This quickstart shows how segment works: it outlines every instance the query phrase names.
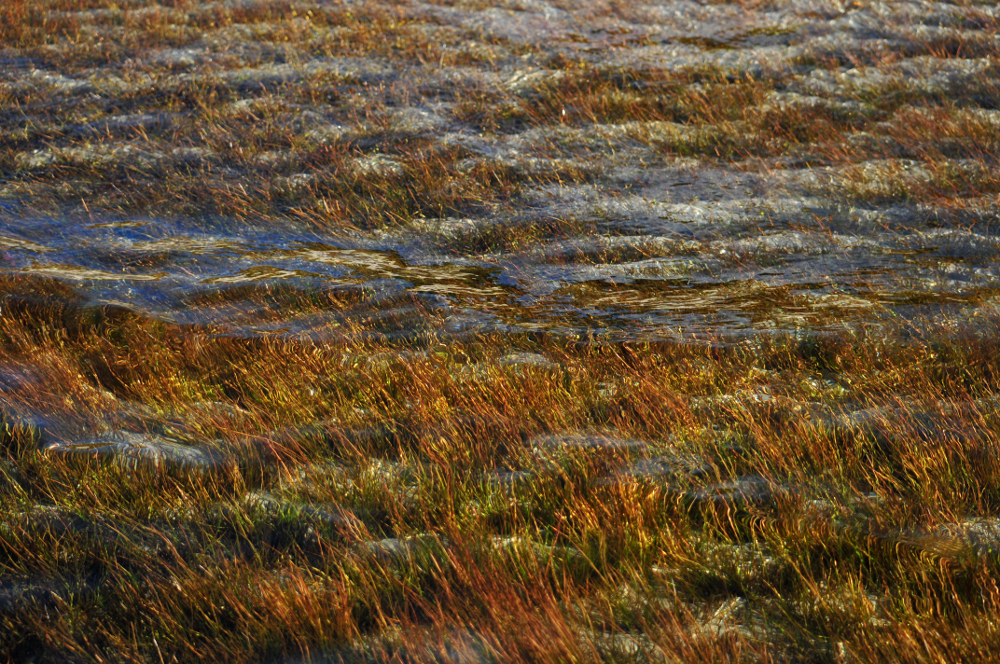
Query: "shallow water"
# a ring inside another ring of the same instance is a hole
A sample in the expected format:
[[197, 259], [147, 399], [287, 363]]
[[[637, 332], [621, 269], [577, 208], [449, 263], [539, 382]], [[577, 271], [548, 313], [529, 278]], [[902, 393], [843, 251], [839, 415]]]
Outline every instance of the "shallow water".
[[490, 255], [447, 251], [413, 230], [402, 237], [331, 236], [289, 228], [255, 228], [246, 224], [138, 219], [109, 224], [86, 219], [7, 219], [0, 238], [6, 272], [56, 279], [71, 285], [86, 305], [113, 304], [173, 323], [207, 325], [229, 334], [319, 334], [323, 317], [282, 311], [278, 293], [360, 292], [370, 308], [389, 310], [417, 301], [436, 314], [432, 322], [423, 314], [417, 324], [448, 333], [474, 328], [483, 331], [546, 331], [560, 335], [607, 334], [623, 338], [682, 338], [691, 333], [731, 336], [759, 330], [830, 329], [887, 316], [955, 312], [993, 301], [1000, 281], [995, 235], [958, 229], [868, 231], [849, 221], [825, 229], [791, 230], [770, 223], [730, 230], [722, 223], [707, 221], [648, 223], [640, 211], [600, 223], [598, 233], [546, 241], [515, 255]]
[[[103, 659], [182, 661], [212, 653], [238, 661], [555, 661], [731, 659], [880, 661], [845, 648], [872, 640], [894, 660], [918, 641], [975, 645], [996, 623], [977, 580], [999, 548], [997, 429], [1000, 147], [1000, 16], [994, 2], [498, 0], [27, 0], [28, 36], [12, 37], [0, 0], [0, 650], [16, 661]], [[683, 649], [666, 656], [656, 622], [666, 617]], [[946, 649], [910, 659], [981, 661]]]
[[[111, 303], [175, 323], [209, 325], [219, 333], [324, 337], [336, 316], [290, 311], [274, 293], [363, 292], [367, 309], [396, 312], [393, 332], [542, 331], [559, 335], [640, 339], [740, 336], [757, 331], [833, 329], [895, 316], [970, 314], [996, 297], [1000, 276], [995, 196], [984, 191], [946, 191], [930, 202], [903, 195], [851, 197], [839, 179], [844, 165], [806, 155], [726, 162], [709, 153], [688, 158], [664, 153], [648, 136], [696, 131], [692, 125], [639, 120], [609, 121], [578, 116], [570, 96], [558, 123], [517, 122], [489, 132], [456, 111], [469, 89], [532, 98], [540, 81], [560, 81], [567, 61], [645, 73], [707, 68], [733, 78], [783, 79], [763, 105], [817, 105], [867, 118], [845, 141], [865, 141], [875, 126], [940, 99], [989, 115], [995, 99], [980, 89], [991, 75], [995, 7], [916, 3], [818, 3], [811, 0], [740, 5], [675, 2], [622, 6], [613, 3], [401, 4], [397, 9], [431, 37], [459, 34], [445, 45], [463, 55], [452, 63], [317, 54], [305, 46], [294, 57], [235, 30], [131, 54], [129, 60], [60, 68], [58, 47], [27, 53], [6, 49], [0, 83], [27, 111], [3, 117], [13, 164], [0, 188], [0, 264], [5, 272], [67, 282], [85, 303]], [[410, 138], [435, 146], [461, 146], [468, 164], [503, 163], [520, 173], [555, 172], [567, 165], [586, 170], [585, 181], [530, 182], [502, 205], [467, 205], [468, 216], [416, 214], [403, 222], [364, 231], [302, 224], [287, 215], [250, 221], [221, 214], [162, 214], [160, 205], [133, 212], [93, 209], [80, 197], [36, 185], [68, 164], [98, 168], [97, 184], [116, 186], [100, 168], [134, 163], [160, 169], [217, 167], [214, 176], [237, 187], [262, 181], [287, 193], [314, 186], [321, 174], [295, 161], [312, 144], [334, 140], [348, 146], [355, 174], [403, 174], [399, 161], [379, 151]], [[253, 168], [218, 155], [219, 144], [169, 146], [163, 127], [183, 132], [199, 121], [194, 111], [145, 108], [135, 96], [206, 80], [237, 81], [224, 112], [285, 128], [298, 148], [260, 152]], [[287, 88], [322, 76], [341, 101], [289, 99]], [[858, 163], [878, 180], [884, 163], [859, 154]], [[877, 106], [902, 90], [910, 101], [887, 112]], [[644, 95], [653, 83], [638, 77], [623, 93]], [[921, 164], [889, 159], [920, 180]], [[946, 52], [951, 42], [965, 44], [968, 56]], [[357, 106], [377, 102], [378, 109], [359, 114]], [[51, 129], [47, 142], [30, 136]]]

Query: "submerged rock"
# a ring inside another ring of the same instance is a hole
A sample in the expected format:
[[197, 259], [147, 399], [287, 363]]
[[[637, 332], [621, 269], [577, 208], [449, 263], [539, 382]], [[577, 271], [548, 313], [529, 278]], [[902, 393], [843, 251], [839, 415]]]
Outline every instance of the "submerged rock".
[[250, 493], [246, 498], [249, 505], [273, 516], [296, 517], [317, 526], [336, 529], [355, 529], [363, 526], [361, 520], [349, 509], [333, 504], [327, 504], [315, 505], [290, 501], [275, 496], [268, 492]]
[[23, 409], [13, 410], [4, 409], [0, 414], [0, 448], [5, 448], [13, 451], [41, 446], [50, 440], [52, 432], [60, 428], [58, 423], [35, 411], [27, 411]]
[[915, 530], [881, 534], [871, 532], [866, 534], [891, 543], [909, 545], [943, 558], [954, 559], [1000, 554], [1000, 519], [974, 517], [960, 522], [944, 524], [932, 530], [926, 531]]
[[9, 493], [19, 493], [22, 489], [22, 484], [23, 478], [18, 468], [12, 463], [6, 460], [0, 458], [0, 494]]
[[667, 455], [646, 459], [641, 459], [619, 469], [602, 483], [618, 483], [625, 484], [645, 481], [656, 482], [672, 482], [704, 478], [716, 471], [715, 465], [695, 455], [679, 455]]
[[152, 434], [129, 432], [121, 432], [93, 438], [70, 442], [55, 442], [45, 447], [43, 451], [47, 457], [73, 462], [85, 462], [93, 460], [114, 463], [129, 469], [148, 468], [208, 470], [222, 465], [225, 461], [221, 454], [211, 449], [180, 444]]
[[736, 509], [752, 507], [761, 507], [773, 505], [778, 497], [787, 493], [787, 489], [771, 482], [760, 476], [745, 476], [709, 485], [702, 489], [689, 491], [684, 495], [694, 506], [704, 506], [711, 505]]
[[518, 369], [525, 368], [532, 368], [548, 370], [558, 370], [561, 366], [540, 353], [523, 352], [512, 352], [499, 359], [498, 363], [503, 366], [507, 366], [514, 367]]
[[537, 478], [537, 474], [530, 471], [512, 471], [498, 468], [490, 470], [482, 475], [482, 479], [489, 489], [509, 492], [528, 485]]
[[980, 443], [984, 438], [982, 433], [969, 425], [969, 417], [975, 417], [976, 413], [950, 403], [942, 402], [933, 410], [917, 406], [886, 406], [855, 409], [845, 408], [820, 414], [816, 421], [827, 434], [843, 439], [867, 438], [881, 444], [891, 443], [922, 444], [951, 440], [967, 444]]
[[593, 482], [595, 478], [604, 477], [622, 464], [646, 454], [649, 444], [644, 441], [619, 437], [611, 432], [578, 432], [539, 436], [530, 441], [532, 453], [536, 461], [536, 472], [545, 474], [554, 473], [558, 475], [568, 472], [570, 476], [576, 476], [585, 481]]
[[437, 554], [442, 553], [447, 547], [447, 543], [434, 535], [423, 534], [401, 538], [387, 538], [362, 544], [358, 549], [360, 553], [373, 558], [381, 564], [395, 566], [410, 563], [419, 562], [421, 558], [433, 557]]
[[41, 578], [13, 579], [9, 578], [0, 581], [0, 615], [11, 614], [27, 610], [45, 610], [65, 606], [73, 599], [79, 599], [84, 596], [93, 594], [96, 590], [96, 584], [86, 582], [82, 580], [64, 580]]
[[449, 627], [442, 631], [418, 627], [398, 628], [389, 627], [376, 635], [361, 637], [347, 646], [334, 650], [311, 653], [303, 658], [282, 659], [280, 664], [374, 664], [391, 661], [401, 664], [490, 664], [498, 661], [496, 651], [487, 639], [469, 628]]
[[619, 456], [644, 452], [648, 447], [648, 443], [640, 440], [622, 438], [612, 433], [590, 432], [582, 432], [539, 436], [531, 440], [531, 444], [534, 450], [544, 455], [556, 453], [567, 454], [578, 453]]
[[6, 365], [0, 365], [0, 394], [15, 393], [37, 386], [42, 382], [40, 377], [32, 370], [26, 367], [22, 367]]
[[532, 560], [541, 566], [555, 564], [567, 571], [585, 573], [590, 569], [591, 563], [581, 551], [575, 548], [566, 546], [551, 546], [523, 537], [512, 536], [508, 537], [495, 537], [490, 540], [494, 550]]

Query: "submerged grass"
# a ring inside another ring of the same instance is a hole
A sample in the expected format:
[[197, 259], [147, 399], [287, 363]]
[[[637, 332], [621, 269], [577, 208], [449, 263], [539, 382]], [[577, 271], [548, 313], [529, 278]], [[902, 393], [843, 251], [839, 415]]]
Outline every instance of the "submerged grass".
[[[0, 9], [0, 139], [0, 202], [25, 216], [69, 212], [72, 219], [210, 218], [371, 238], [416, 229], [465, 262], [446, 283], [427, 278], [429, 268], [384, 258], [378, 281], [407, 280], [398, 294], [358, 285], [311, 290], [252, 272], [178, 296], [185, 311], [205, 314], [190, 326], [115, 304], [94, 305], [83, 285], [14, 269], [0, 278], [0, 654], [12, 662], [585, 661], [995, 661], [1000, 535], [1000, 319], [987, 290], [888, 292], [882, 299], [902, 306], [939, 297], [980, 307], [937, 322], [873, 315], [868, 325], [681, 343], [602, 340], [527, 324], [516, 332], [447, 331], [452, 313], [486, 299], [535, 324], [523, 291], [484, 288], [463, 301], [443, 296], [490, 275], [473, 257], [542, 255], [542, 269], [636, 263], [628, 278], [557, 283], [556, 296], [596, 310], [721, 309], [729, 297], [774, 316], [806, 311], [808, 292], [755, 274], [724, 284], [687, 282], [694, 264], [652, 264], [655, 258], [711, 254], [703, 271], [782, 265], [768, 246], [705, 230], [648, 241], [591, 214], [554, 214], [539, 201], [565, 186], [592, 187], [611, 201], [656, 165], [698, 164], [756, 174], [790, 172], [842, 207], [928, 206], [945, 212], [973, 209], [997, 194], [996, 17], [975, 3], [956, 3], [955, 32], [916, 33], [902, 51], [869, 44], [851, 52], [781, 26], [741, 30], [735, 40], [638, 34], [609, 24], [559, 45], [492, 33], [489, 20], [522, 12], [471, 3], [197, 2], [193, 0], [5, 0]], [[737, 51], [766, 36], [798, 49], [787, 58], [703, 61], [659, 68], [622, 54], [663, 45], [709, 53]], [[169, 248], [104, 257], [106, 267], [156, 269], [176, 258]], [[750, 17], [787, 3], [707, 3]], [[761, 211], [759, 224], [809, 230], [808, 220], [776, 221]], [[625, 21], [633, 10], [613, 2], [595, 10]], [[3, 247], [35, 252], [33, 241], [3, 237]], [[993, 255], [987, 238], [954, 248]], [[476, 21], [455, 20], [453, 11], [481, 11]], [[559, 1], [552, 16], [579, 8]], [[845, 295], [826, 307], [858, 305]], [[923, 78], [902, 67], [928, 66]], [[829, 16], [865, 9], [858, 2]]]
[[[69, 206], [131, 214], [152, 210], [175, 215], [226, 214], [239, 219], [307, 219], [323, 229], [389, 227], [425, 216], [464, 216], [517, 208], [525, 191], [554, 182], [579, 182], [588, 179], [587, 169], [565, 169], [556, 162], [585, 156], [559, 139], [559, 127], [623, 127], [627, 138], [659, 148], [663, 157], [692, 157], [767, 166], [777, 158], [815, 166], [845, 167], [843, 195], [858, 202], [884, 202], [886, 193], [866, 189], [854, 165], [907, 156], [941, 177], [931, 186], [891, 185], [889, 196], [937, 202], [942, 189], [955, 200], [995, 192], [989, 176], [965, 178], [959, 172], [995, 170], [996, 146], [973, 135], [993, 131], [993, 120], [958, 117], [972, 109], [996, 107], [995, 54], [966, 54], [933, 45], [944, 37], [913, 38], [928, 52], [904, 54], [913, 61], [973, 63], [982, 70], [963, 72], [961, 88], [917, 85], [900, 67], [901, 54], [887, 52], [844, 68], [838, 55], [817, 49], [751, 69], [698, 64], [670, 68], [601, 63], [502, 39], [402, 5], [282, 3], [18, 2], [4, 4], [0, 44], [39, 67], [29, 80], [10, 75], [0, 85], [0, 170], [4, 195], [50, 212]], [[442, 132], [472, 132], [498, 139], [535, 130], [534, 144], [518, 158], [481, 159], [483, 151], [436, 144]], [[996, 27], [993, 15], [967, 7], [963, 34], [990, 35]], [[835, 80], [835, 86], [815, 88], [817, 72]], [[967, 163], [957, 170], [951, 164], [957, 151]], [[420, 109], [424, 119], [399, 110]], [[650, 46], [640, 39], [631, 48]]]
[[[551, 338], [475, 338], [441, 345], [430, 336], [414, 346], [365, 341], [361, 322], [324, 347], [276, 339], [231, 340], [136, 317], [56, 305], [55, 294], [46, 310], [1, 320], [5, 423], [0, 489], [4, 516], [0, 538], [0, 646], [12, 659], [150, 661], [303, 659], [314, 661], [369, 659], [527, 661], [680, 659], [684, 660], [957, 661], [983, 656], [992, 645], [1000, 482], [997, 444], [1000, 317], [984, 311], [963, 329], [889, 326], [841, 335], [778, 337], [733, 345], [582, 344]], [[16, 304], [15, 282], [7, 282], [7, 303]]]

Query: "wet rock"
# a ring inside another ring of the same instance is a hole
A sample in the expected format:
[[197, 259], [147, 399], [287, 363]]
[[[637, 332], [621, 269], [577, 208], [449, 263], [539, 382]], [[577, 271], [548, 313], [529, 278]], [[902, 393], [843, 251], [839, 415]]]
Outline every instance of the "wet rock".
[[831, 434], [838, 437], [854, 437], [877, 434], [880, 422], [884, 422], [887, 415], [891, 415], [891, 409], [875, 408], [851, 410], [846, 409], [828, 414], [820, 420], [821, 425]]
[[442, 131], [446, 128], [447, 120], [439, 114], [425, 108], [417, 108], [411, 107], [397, 110], [392, 114], [391, 121], [395, 131], [416, 134], [422, 134], [435, 131]]
[[[406, 300], [403, 294], [414, 285], [410, 282], [396, 277], [381, 277], [364, 281], [361, 286], [363, 296], [370, 302], [379, 303], [386, 307], [398, 302], [397, 309], [405, 310], [406, 313], [412, 313], [405, 306]], [[380, 312], [372, 311], [373, 315]]]
[[348, 491], [352, 482], [348, 468], [340, 464], [329, 461], [320, 461], [313, 464], [305, 464], [295, 469], [288, 469], [288, 473], [280, 481], [280, 486], [288, 492], [303, 495], [325, 495], [331, 489], [338, 494]]
[[30, 511], [8, 516], [6, 520], [0, 523], [0, 534], [9, 535], [14, 532], [23, 537], [63, 539], [69, 537], [79, 539], [89, 539], [105, 544], [115, 544], [126, 540], [126, 530], [100, 517], [87, 517], [59, 507], [44, 505], [36, 505]]
[[536, 461], [535, 471], [546, 474], [555, 473], [565, 479], [576, 478], [583, 481], [593, 481], [595, 477], [603, 477], [617, 466], [646, 453], [648, 445], [645, 441], [622, 438], [611, 432], [577, 432], [540, 436], [530, 440], [532, 453]]
[[53, 442], [43, 449], [44, 454], [51, 459], [58, 459], [73, 463], [85, 463], [93, 461], [114, 463], [129, 469], [142, 468], [208, 470], [222, 465], [226, 459], [217, 451], [206, 448], [180, 444], [152, 434], [128, 432], [119, 433], [71, 442]]
[[708, 397], [701, 397], [691, 398], [690, 407], [693, 413], [701, 417], [714, 419], [731, 417], [734, 412], [765, 412], [774, 416], [806, 414], [809, 405], [783, 396], [772, 395], [766, 388], [753, 391], [746, 390], [734, 393]]
[[196, 402], [185, 406], [185, 412], [164, 421], [159, 421], [151, 411], [140, 411], [140, 415], [145, 417], [132, 418], [139, 426], [146, 421], [150, 422], [152, 431], [168, 438], [179, 438], [184, 439], [201, 436], [203, 423], [207, 423], [211, 426], [221, 424], [228, 425], [234, 422], [245, 422], [249, 412], [235, 404], [220, 401]]
[[497, 315], [492, 313], [465, 308], [460, 310], [456, 309], [453, 314], [444, 319], [443, 332], [460, 337], [491, 333], [514, 332], [520, 328], [502, 323]]
[[352, 166], [353, 172], [359, 176], [380, 176], [382, 177], [402, 175], [404, 170], [402, 162], [384, 155], [376, 154], [357, 158], [353, 161]]
[[529, 499], [521, 499], [513, 495], [511, 490], [502, 493], [498, 492], [488, 496], [481, 500], [470, 500], [464, 504], [462, 514], [473, 522], [501, 528], [510, 523], [511, 518], [525, 522], [530, 521], [537, 512], [537, 504]]
[[340, 529], [355, 529], [362, 525], [361, 519], [352, 511], [342, 507], [330, 504], [315, 506], [317, 505], [302, 504], [294, 507], [306, 519], [325, 526]]
[[942, 529], [944, 532], [962, 538], [972, 550], [979, 554], [997, 554], [1000, 550], [1000, 519], [992, 518], [983, 518], [981, 519], [972, 519], [962, 523], [946, 526]]
[[377, 424], [369, 426], [344, 426], [337, 420], [324, 420], [309, 425], [281, 430], [271, 434], [272, 439], [280, 441], [314, 441], [334, 450], [360, 448], [374, 454], [397, 448], [401, 445], [414, 441], [415, 436], [407, 427], [394, 423]]
[[250, 413], [238, 405], [233, 403], [221, 401], [203, 401], [190, 404], [187, 408], [193, 412], [215, 418], [221, 418], [238, 419], [246, 416]]
[[765, 546], [754, 542], [739, 544], [726, 540], [704, 539], [694, 534], [693, 539], [694, 551], [689, 560], [678, 567], [671, 569], [658, 568], [654, 571], [672, 586], [676, 582], [717, 593], [721, 591], [737, 595], [744, 595], [770, 589], [783, 582], [793, 573], [787, 563], [771, 555]]
[[397, 562], [408, 559], [410, 554], [414, 547], [410, 542], [396, 538], [386, 538], [365, 545], [365, 550], [372, 556], [381, 562], [386, 563], [390, 563]]

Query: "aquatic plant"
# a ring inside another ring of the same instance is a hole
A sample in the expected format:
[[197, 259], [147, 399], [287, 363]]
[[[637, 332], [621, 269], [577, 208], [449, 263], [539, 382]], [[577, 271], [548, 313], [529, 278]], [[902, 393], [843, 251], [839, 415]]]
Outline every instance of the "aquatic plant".
[[121, 0], [9, 0], [0, 4], [0, 651], [9, 661], [638, 661], [991, 661], [996, 659], [1000, 528], [1000, 314], [997, 310], [997, 10], [989, 3], [794, 2], [552, 3]]

